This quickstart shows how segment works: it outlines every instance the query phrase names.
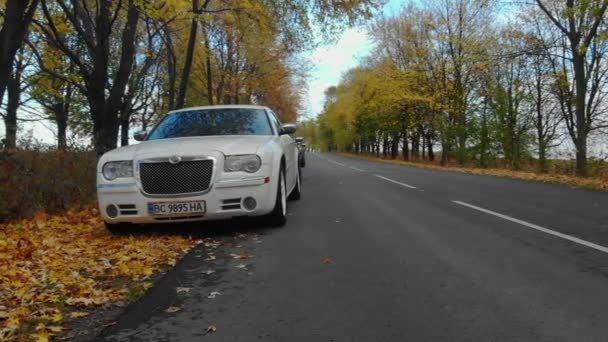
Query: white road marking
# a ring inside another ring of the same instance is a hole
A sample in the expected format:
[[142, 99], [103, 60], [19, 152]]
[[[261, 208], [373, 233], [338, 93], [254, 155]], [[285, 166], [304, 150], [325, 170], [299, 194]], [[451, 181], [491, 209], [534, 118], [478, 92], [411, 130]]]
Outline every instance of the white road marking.
[[327, 159], [328, 161], [333, 163], [344, 167], [346, 165], [341, 163], [340, 163], [336, 161], [329, 159]]
[[452, 202], [475, 210], [507, 220], [551, 235], [591, 248], [608, 254], [608, 247], [603, 246], [569, 235], [565, 234], [546, 228], [521, 220], [483, 208], [464, 202], [455, 200], [452, 200]]
[[363, 172], [365, 171], [363, 170], [353, 166], [350, 166], [350, 168], [356, 171]]
[[374, 176], [390, 182], [403, 186], [407, 188], [414, 189], [416, 189], [417, 188], [413, 186], [408, 184], [403, 183], [393, 180], [389, 178], [384, 177], [380, 175], [375, 174]]

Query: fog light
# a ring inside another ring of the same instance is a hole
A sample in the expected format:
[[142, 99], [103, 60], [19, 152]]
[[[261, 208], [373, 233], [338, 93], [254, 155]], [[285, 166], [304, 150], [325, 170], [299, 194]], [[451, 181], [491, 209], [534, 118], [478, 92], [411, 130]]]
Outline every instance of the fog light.
[[251, 210], [255, 209], [255, 208], [257, 204], [256, 200], [252, 197], [246, 197], [243, 201], [243, 207], [247, 210], [251, 211]]
[[114, 205], [108, 205], [106, 208], [106, 213], [108, 217], [113, 218], [117, 217], [118, 215], [118, 208]]

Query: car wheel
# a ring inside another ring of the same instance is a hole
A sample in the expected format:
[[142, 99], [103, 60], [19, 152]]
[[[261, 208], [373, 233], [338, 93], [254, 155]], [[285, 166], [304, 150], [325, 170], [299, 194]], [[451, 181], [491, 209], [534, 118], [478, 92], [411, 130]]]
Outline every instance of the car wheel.
[[136, 232], [136, 227], [134, 224], [130, 223], [119, 223], [115, 224], [105, 223], [105, 227], [111, 234], [116, 235], [121, 235], [130, 234]]
[[296, 180], [296, 184], [294, 188], [290, 194], [288, 199], [291, 200], [300, 200], [301, 196], [301, 170], [302, 169], [298, 168], [297, 178]]
[[272, 212], [268, 216], [269, 223], [273, 226], [277, 227], [284, 226], [286, 222], [286, 218], [287, 198], [286, 190], [285, 173], [284, 167], [282, 167], [279, 176], [276, 199], [274, 208]]

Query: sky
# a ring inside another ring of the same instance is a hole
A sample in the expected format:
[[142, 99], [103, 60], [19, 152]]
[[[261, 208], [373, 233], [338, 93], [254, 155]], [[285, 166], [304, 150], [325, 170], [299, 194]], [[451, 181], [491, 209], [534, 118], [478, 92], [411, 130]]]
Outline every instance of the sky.
[[[346, 30], [338, 40], [337, 42], [330, 45], [321, 46], [309, 53], [308, 57], [312, 65], [312, 69], [308, 84], [308, 95], [304, 104], [304, 111], [301, 118], [314, 118], [321, 112], [324, 100], [324, 92], [328, 87], [338, 85], [342, 75], [349, 69], [358, 65], [360, 60], [371, 52], [373, 48], [373, 43], [370, 38], [365, 27], [355, 27]], [[388, 15], [395, 13], [406, 3], [406, 0], [390, 0], [385, 5], [382, 12]]]
[[341, 75], [349, 69], [357, 65], [359, 60], [371, 52], [373, 45], [368, 36], [366, 31], [362, 28], [353, 28], [345, 31], [341, 38], [333, 45], [320, 47], [311, 52], [309, 58], [312, 65], [312, 71], [308, 83], [308, 93], [304, 107], [303, 117], [310, 118], [316, 117], [322, 109], [324, 100], [324, 92], [328, 87], [337, 85], [341, 79]]

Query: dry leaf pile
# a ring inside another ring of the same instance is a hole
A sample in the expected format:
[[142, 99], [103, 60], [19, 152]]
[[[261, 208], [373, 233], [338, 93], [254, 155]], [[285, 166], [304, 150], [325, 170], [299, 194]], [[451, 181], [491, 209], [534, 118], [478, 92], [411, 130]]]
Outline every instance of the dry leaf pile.
[[78, 212], [69, 212], [62, 216], [48, 216], [42, 213], [29, 220], [0, 225], [0, 340], [11, 339], [34, 339], [43, 341], [62, 332], [62, 322], [86, 316], [87, 312], [103, 306], [126, 302], [133, 299], [134, 293], [140, 295], [152, 284], [148, 281], [152, 275], [164, 268], [175, 265], [177, 259], [200, 242], [178, 236], [153, 235], [113, 236], [106, 231], [95, 209]]

